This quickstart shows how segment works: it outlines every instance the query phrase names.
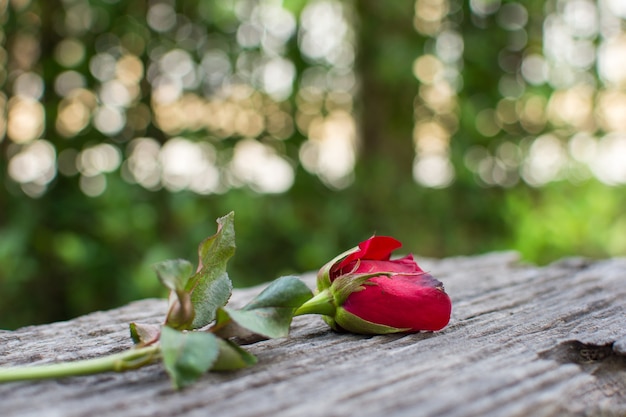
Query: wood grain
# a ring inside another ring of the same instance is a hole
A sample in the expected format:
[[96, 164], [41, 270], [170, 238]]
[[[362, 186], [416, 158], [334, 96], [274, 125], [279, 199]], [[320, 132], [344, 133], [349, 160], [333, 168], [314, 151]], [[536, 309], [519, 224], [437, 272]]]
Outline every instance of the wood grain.
[[[505, 252], [478, 256], [419, 261], [422, 266], [443, 282], [454, 303], [451, 324], [441, 332], [408, 335], [368, 336], [332, 333], [318, 316], [296, 317], [290, 338], [258, 342], [247, 347], [260, 358], [258, 366], [231, 373], [209, 373], [189, 389], [174, 391], [161, 365], [157, 364], [132, 372], [0, 385], [0, 416], [74, 417], [83, 416], [403, 416], [626, 416], [626, 259], [601, 260], [566, 259], [542, 268], [519, 263], [516, 253]], [[90, 314], [70, 321], [23, 328], [12, 332], [0, 331], [0, 366], [46, 363], [95, 357], [131, 347], [127, 323], [134, 321], [158, 323], [166, 310], [164, 300], [138, 301], [118, 309]], [[236, 290], [232, 302], [240, 305], [261, 289]], [[313, 275], [307, 274], [304, 279], [313, 286]]]

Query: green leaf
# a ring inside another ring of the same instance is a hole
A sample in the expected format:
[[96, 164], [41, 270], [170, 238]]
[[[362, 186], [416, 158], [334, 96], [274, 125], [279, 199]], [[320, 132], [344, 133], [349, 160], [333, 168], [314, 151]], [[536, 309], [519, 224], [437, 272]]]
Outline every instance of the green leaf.
[[167, 326], [163, 326], [160, 339], [162, 356], [165, 369], [170, 376], [173, 386], [178, 389], [189, 385], [194, 382], [203, 374], [209, 370], [218, 358], [220, 347], [217, 337], [209, 333], [203, 332], [181, 332]]
[[211, 370], [216, 371], [230, 371], [245, 368], [253, 365], [257, 363], [257, 358], [253, 355], [236, 344], [230, 341], [218, 338], [219, 344], [219, 355]]
[[161, 327], [160, 325], [140, 323], [131, 322], [129, 325], [131, 337], [135, 344], [144, 346], [149, 345], [158, 340], [160, 336]]
[[240, 326], [254, 333], [265, 336], [269, 338], [274, 338], [287, 337], [294, 309], [286, 308], [263, 308], [246, 311], [247, 310], [233, 310], [225, 308], [230, 318]]
[[155, 264], [153, 267], [159, 279], [164, 286], [170, 289], [169, 306], [165, 324], [174, 328], [185, 329], [189, 328], [194, 318], [195, 314], [194, 308], [191, 302], [190, 295], [185, 289], [187, 284], [193, 275], [193, 267], [191, 263], [185, 260], [179, 259], [168, 260]]
[[195, 313], [191, 327], [195, 329], [206, 326], [214, 320], [218, 308], [223, 306], [227, 303], [232, 291], [232, 284], [226, 272], [227, 262], [233, 256], [235, 249], [234, 213], [232, 212], [217, 220], [218, 228], [216, 234], [203, 241], [199, 246], [199, 263], [198, 270], [187, 283], [186, 290], [191, 293], [191, 300]]
[[174, 260], [168, 260], [155, 264], [153, 267], [161, 283], [169, 289], [173, 291], [184, 291], [187, 284], [193, 273], [193, 266], [189, 261], [181, 259], [176, 259]]
[[169, 297], [169, 304], [165, 324], [173, 328], [183, 330], [190, 329], [195, 316], [195, 310], [192, 304], [190, 294], [185, 291], [171, 291]]
[[224, 308], [219, 308], [217, 312], [215, 323], [211, 328], [210, 331], [221, 338], [231, 340], [240, 345], [246, 345], [258, 342], [269, 338], [268, 336], [262, 335], [240, 325], [232, 319], [229, 312]]
[[299, 307], [313, 296], [311, 289], [298, 278], [294, 276], [284, 276], [273, 281], [259, 294], [242, 309], [249, 310], [266, 307], [282, 307], [295, 308]]
[[[240, 310], [231, 309], [227, 307], [223, 308], [224, 313], [239, 326], [254, 333], [271, 338], [287, 337], [292, 319], [297, 308], [313, 296], [310, 290], [302, 281], [292, 276], [279, 278], [271, 283], [266, 289]], [[218, 325], [226, 322], [224, 315], [220, 314]]]

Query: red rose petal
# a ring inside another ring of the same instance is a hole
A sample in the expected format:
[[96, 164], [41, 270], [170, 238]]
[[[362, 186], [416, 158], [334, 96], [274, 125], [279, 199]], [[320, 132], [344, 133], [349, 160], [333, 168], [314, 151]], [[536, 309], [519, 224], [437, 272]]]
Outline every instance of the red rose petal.
[[441, 283], [428, 274], [416, 274], [411, 276], [397, 275], [390, 277], [377, 277], [369, 280], [373, 285], [366, 285], [364, 290], [352, 293], [347, 299], [343, 306], [347, 311], [365, 320], [375, 323], [398, 328], [406, 328], [412, 331], [433, 331], [440, 330], [448, 324], [451, 312], [451, 302], [449, 297], [443, 290]]
[[389, 260], [392, 252], [402, 246], [401, 242], [391, 237], [385, 236], [375, 236], [359, 244], [360, 250], [354, 253], [349, 255], [337, 265], [336, 270], [342, 270], [349, 264], [358, 260]]
[[422, 270], [415, 262], [412, 255], [407, 255], [406, 257], [399, 259], [386, 261], [370, 260], [364, 260], [360, 261], [355, 271], [357, 273], [373, 273], [377, 272], [398, 273], [403, 273], [412, 274], [422, 272]]

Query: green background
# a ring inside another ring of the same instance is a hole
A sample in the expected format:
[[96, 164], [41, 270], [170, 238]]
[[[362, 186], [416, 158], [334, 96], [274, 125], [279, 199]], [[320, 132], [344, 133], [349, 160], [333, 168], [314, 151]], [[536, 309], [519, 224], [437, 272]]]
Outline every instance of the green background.
[[[597, 53], [611, 35], [592, 28], [584, 32], [586, 21], [570, 17], [578, 11], [593, 10], [599, 16], [609, 15], [623, 27], [624, 21], [616, 11], [602, 10], [594, 2], [453, 0], [339, 1], [211, 1], [22, 0], [0, 2], [1, 21], [0, 77], [2, 118], [0, 122], [0, 329], [60, 320], [142, 298], [165, 295], [150, 266], [165, 259], [184, 258], [196, 262], [197, 243], [215, 232], [215, 219], [234, 210], [238, 250], [228, 269], [236, 287], [257, 284], [284, 275], [316, 270], [332, 257], [374, 234], [394, 236], [403, 242], [403, 251], [426, 257], [470, 255], [499, 250], [517, 250], [526, 261], [543, 264], [564, 256], [609, 257], [626, 253], [626, 180], [606, 180], [572, 151], [573, 138], [582, 132], [596, 143], [621, 132], [621, 127], [604, 121], [598, 105], [606, 91], [621, 94], [625, 86], [603, 76], [595, 59], [586, 65], [550, 55], [546, 40], [548, 24], [561, 18], [566, 35]], [[241, 120], [231, 129], [183, 124], [178, 130], [161, 124], [155, 99], [156, 74], [166, 75], [165, 52], [184, 51], [195, 78], [179, 93], [211, 104], [199, 118], [208, 120], [235, 99], [223, 98], [225, 85], [246, 85], [251, 98], [238, 103], [265, 121], [257, 131], [246, 132]], [[161, 180], [147, 187], [126, 172], [136, 139], [145, 137], [162, 146], [176, 137], [210, 145], [221, 176], [219, 186], [206, 194], [168, 186]], [[324, 121], [339, 115], [354, 123], [353, 144], [355, 163], [340, 179], [303, 165], [302, 148], [313, 135], [302, 120], [312, 116]], [[232, 180], [230, 161], [241, 141], [257, 141], [290, 166], [294, 182], [279, 192], [269, 192], [245, 176]], [[103, 86], [112, 78], [99, 73], [102, 55], [117, 60], [129, 55], [142, 64], [138, 77], [125, 87], [134, 94], [114, 110], [126, 118], [120, 129], [110, 132], [96, 123], [97, 110], [107, 105]], [[10, 162], [40, 139], [53, 146], [56, 163], [52, 177], [43, 181], [19, 176], [21, 165]], [[82, 128], [68, 128], [82, 116], [62, 113], [72, 98], [60, 90], [60, 74], [79, 75], [83, 90], [94, 99]], [[547, 180], [533, 176], [532, 156], [553, 154], [532, 145], [543, 135], [556, 140], [567, 159]], [[416, 158], [433, 154], [452, 165], [454, 178], [425, 185], [412, 175]], [[117, 151], [119, 164], [94, 173], [73, 162], [83, 151], [105, 143]], [[255, 70], [278, 57], [293, 71], [287, 92], [272, 92]], [[45, 115], [35, 133], [10, 127], [23, 94]], [[558, 93], [584, 91], [592, 109], [578, 118], [560, 116]], [[351, 76], [355, 86], [305, 90], [314, 74]], [[523, 71], [526, 57], [540, 56], [552, 78], [530, 81]], [[416, 69], [419, 57], [433, 56], [444, 69], [433, 82]], [[424, 121], [444, 128], [443, 140], [421, 142], [414, 130]], [[447, 107], [439, 108], [428, 100], [428, 88], [435, 86], [449, 90]], [[502, 153], [510, 143], [518, 161], [508, 166]], [[343, 39], [341, 47], [323, 44], [325, 32]], [[218, 62], [227, 65], [217, 81], [207, 81]], [[226, 61], [204, 61], [207, 51], [217, 51]], [[527, 123], [523, 109], [536, 111], [539, 122]], [[318, 45], [310, 51], [304, 46], [307, 30]], [[277, 130], [270, 127], [272, 115], [284, 117]], [[104, 179], [105, 188], [96, 191], [87, 184]], [[328, 29], [315, 32], [307, 26], [327, 22]], [[507, 105], [513, 109], [513, 121], [502, 117]], [[305, 102], [306, 92], [319, 94], [314, 101]], [[272, 27], [275, 16], [283, 18]]]

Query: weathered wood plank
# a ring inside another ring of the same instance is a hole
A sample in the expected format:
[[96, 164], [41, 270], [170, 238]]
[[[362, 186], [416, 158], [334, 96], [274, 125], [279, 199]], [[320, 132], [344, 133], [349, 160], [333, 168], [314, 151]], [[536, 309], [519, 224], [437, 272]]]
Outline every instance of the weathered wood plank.
[[[160, 364], [123, 374], [109, 374], [44, 381], [0, 385], [0, 415], [5, 416], [223, 416], [436, 416], [497, 416], [626, 415], [626, 258], [593, 262], [571, 258], [543, 268], [519, 264], [515, 253], [495, 253], [482, 256], [420, 261], [423, 266], [443, 282], [453, 301], [453, 317], [449, 327], [438, 333], [373, 337], [332, 333], [318, 317], [308, 316], [295, 318], [291, 338], [259, 342], [248, 347], [259, 359], [258, 366], [232, 373], [210, 373], [185, 391], [173, 391]], [[127, 325], [129, 321], [159, 322], [166, 308], [163, 300], [143, 300], [112, 311], [94, 313], [67, 322], [28, 327], [12, 332], [0, 332], [0, 366], [91, 358], [131, 347]], [[243, 303], [260, 289], [236, 290], [232, 302]]]

